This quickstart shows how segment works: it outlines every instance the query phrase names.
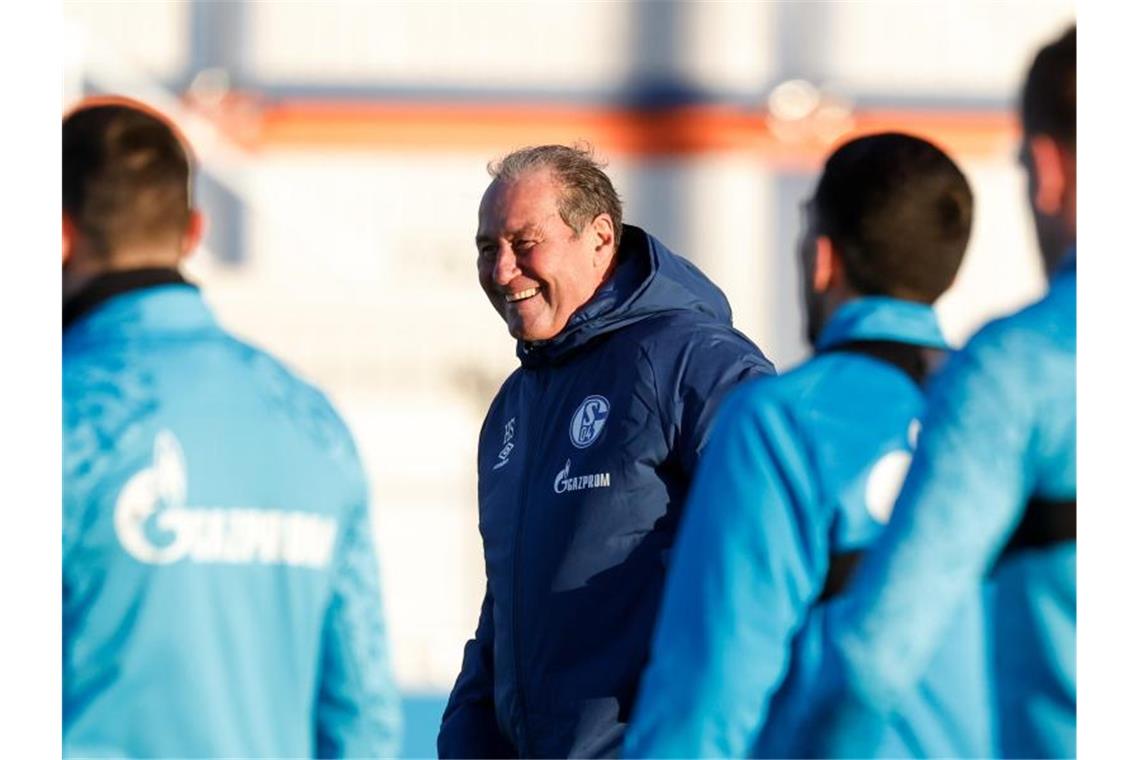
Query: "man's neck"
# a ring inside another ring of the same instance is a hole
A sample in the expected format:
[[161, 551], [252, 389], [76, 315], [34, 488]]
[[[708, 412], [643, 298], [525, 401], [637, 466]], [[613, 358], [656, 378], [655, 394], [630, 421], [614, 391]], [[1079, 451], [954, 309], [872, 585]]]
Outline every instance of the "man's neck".
[[127, 271], [149, 269], [164, 269], [177, 270], [182, 257], [167, 245], [142, 247], [116, 251], [106, 255], [98, 255], [79, 244], [63, 269], [62, 294], [65, 302], [87, 287], [90, 283], [103, 275]]

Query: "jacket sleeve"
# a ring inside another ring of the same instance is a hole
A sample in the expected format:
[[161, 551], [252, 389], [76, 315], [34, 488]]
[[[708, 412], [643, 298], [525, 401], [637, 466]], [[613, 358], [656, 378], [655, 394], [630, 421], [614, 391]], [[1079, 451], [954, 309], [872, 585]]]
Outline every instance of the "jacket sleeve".
[[394, 757], [398, 753], [402, 723], [400, 700], [392, 673], [386, 630], [382, 614], [380, 585], [366, 489], [362, 487], [365, 495], [348, 515], [335, 563], [331, 600], [323, 624], [321, 664], [315, 719], [316, 746], [319, 757]]
[[821, 753], [862, 754], [876, 741], [887, 711], [922, 676], [949, 623], [970, 590], [978, 588], [1020, 519], [1034, 482], [1031, 452], [1035, 435], [1034, 379], [1022, 375], [1008, 358], [1013, 349], [989, 338], [984, 330], [977, 340], [952, 359], [930, 389], [927, 417], [911, 467], [883, 536], [863, 558], [845, 593], [824, 608], [825, 640], [837, 682], [828, 687], [812, 732]]
[[803, 515], [798, 503], [811, 497], [804, 491], [812, 483], [788, 422], [777, 405], [756, 403], [763, 382], [747, 385], [725, 403], [692, 487], [673, 554], [650, 657], [624, 747], [626, 757], [746, 757], [765, 720], [769, 699], [784, 677], [790, 643], [814, 598], [826, 568], [826, 522]]
[[517, 755], [512, 745], [503, 736], [499, 728], [495, 708], [494, 693], [493, 641], [494, 637], [493, 600], [489, 588], [485, 594], [475, 635], [465, 646], [461, 670], [444, 711], [437, 741], [437, 749], [439, 758], [488, 758], [513, 757]]

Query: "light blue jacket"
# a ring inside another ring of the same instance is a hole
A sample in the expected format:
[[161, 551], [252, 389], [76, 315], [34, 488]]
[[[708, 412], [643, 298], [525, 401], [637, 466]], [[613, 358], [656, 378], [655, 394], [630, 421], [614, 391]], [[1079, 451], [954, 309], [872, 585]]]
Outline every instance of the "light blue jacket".
[[125, 290], [98, 305], [66, 330], [63, 342], [63, 716], [65, 756], [289, 757], [320, 756], [392, 756], [397, 751], [400, 717], [383, 624], [365, 480], [349, 433], [325, 398], [266, 355], [221, 331], [194, 286], [172, 284]]
[[[904, 475], [925, 403], [919, 386], [902, 369], [878, 358], [841, 350], [843, 344], [856, 341], [890, 341], [938, 349], [947, 348], [931, 307], [878, 296], [845, 303], [828, 323], [818, 342], [819, 355], [785, 376], [755, 380], [737, 390], [723, 406], [689, 498], [678, 544], [674, 551], [651, 656], [625, 746], [628, 757], [680, 757], [801, 756], [809, 746], [802, 724], [811, 711], [822, 660], [820, 619], [814, 614], [834, 556], [864, 549], [880, 534]], [[890, 731], [868, 753], [895, 756], [989, 754], [979, 598], [962, 607], [958, 639], [936, 666], [949, 677], [907, 692], [892, 717]]]
[[992, 648], [992, 679], [997, 711], [997, 738], [1000, 755], [1012, 757], [1072, 757], [1075, 753], [1075, 636], [1076, 630], [1075, 539], [1001, 555], [1012, 533], [1043, 501], [1076, 505], [1076, 416], [1075, 393], [1076, 308], [1076, 264], [1074, 252], [1053, 279], [1046, 298], [1016, 314], [987, 325], [948, 365], [931, 389], [928, 421], [894, 516], [880, 544], [866, 557], [849, 590], [826, 614], [838, 672], [844, 674], [836, 699], [825, 706], [815, 731], [821, 751], [859, 755], [873, 738], [874, 715], [906, 693], [924, 669], [933, 645], [947, 637], [958, 600], [974, 595], [985, 577], [991, 579], [986, 614]]

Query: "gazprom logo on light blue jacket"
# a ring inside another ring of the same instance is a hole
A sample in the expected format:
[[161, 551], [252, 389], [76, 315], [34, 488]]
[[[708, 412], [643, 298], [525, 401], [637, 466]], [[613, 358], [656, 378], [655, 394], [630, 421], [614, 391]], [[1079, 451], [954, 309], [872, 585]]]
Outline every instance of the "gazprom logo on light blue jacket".
[[598, 395], [589, 395], [578, 407], [572, 418], [570, 428], [570, 440], [576, 448], [585, 448], [591, 445], [599, 436], [609, 415], [610, 404], [605, 397]]
[[[122, 548], [140, 563], [165, 565], [185, 560], [196, 563], [251, 564], [279, 564], [322, 569], [329, 564], [338, 527], [337, 520], [331, 517], [302, 511], [252, 508], [208, 508], [187, 506], [187, 468], [182, 446], [172, 432], [163, 429], [156, 434], [152, 463], [130, 478], [119, 493], [114, 514], [114, 528]], [[148, 524], [165, 537], [159, 542], [148, 529]]]

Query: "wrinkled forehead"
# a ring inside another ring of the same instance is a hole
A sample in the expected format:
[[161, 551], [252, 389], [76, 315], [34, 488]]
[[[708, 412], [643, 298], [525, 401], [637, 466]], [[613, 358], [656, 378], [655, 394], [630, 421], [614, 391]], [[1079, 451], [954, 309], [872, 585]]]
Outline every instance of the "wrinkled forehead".
[[545, 170], [536, 170], [514, 179], [505, 181], [500, 179], [493, 180], [483, 194], [478, 213], [478, 237], [500, 236], [530, 228], [544, 228], [557, 221], [561, 221], [558, 209], [559, 189]]

